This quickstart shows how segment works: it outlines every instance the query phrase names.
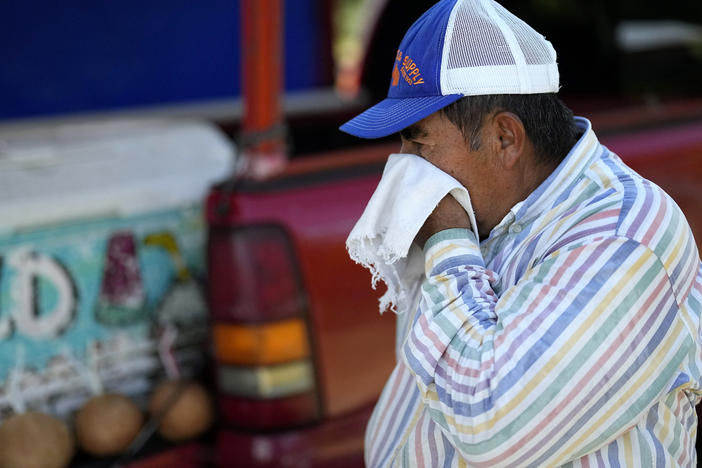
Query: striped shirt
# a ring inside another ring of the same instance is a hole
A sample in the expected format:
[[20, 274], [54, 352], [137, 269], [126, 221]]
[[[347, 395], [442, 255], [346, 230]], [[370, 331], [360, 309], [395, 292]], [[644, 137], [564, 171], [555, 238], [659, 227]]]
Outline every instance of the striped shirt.
[[418, 290], [416, 312], [398, 316], [398, 361], [376, 406], [366, 432], [366, 466], [577, 467], [696, 467], [695, 443], [697, 424], [695, 405], [700, 400], [702, 276], [698, 251], [688, 224], [679, 208], [662, 190], [630, 169], [614, 154], [599, 143], [586, 119], [575, 119], [584, 134], [555, 171], [530, 196], [515, 206], [480, 244], [469, 229], [449, 229], [431, 236], [424, 248], [426, 277]]

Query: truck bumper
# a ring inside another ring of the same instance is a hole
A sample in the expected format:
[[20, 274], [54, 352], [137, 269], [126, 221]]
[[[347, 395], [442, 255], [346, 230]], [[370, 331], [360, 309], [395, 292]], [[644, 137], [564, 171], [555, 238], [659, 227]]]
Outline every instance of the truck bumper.
[[373, 408], [372, 406], [356, 412], [322, 422], [318, 424], [281, 433], [248, 433], [231, 430], [220, 430], [217, 435], [215, 459], [217, 467], [302, 467], [359, 468], [364, 466], [363, 451], [365, 429]]

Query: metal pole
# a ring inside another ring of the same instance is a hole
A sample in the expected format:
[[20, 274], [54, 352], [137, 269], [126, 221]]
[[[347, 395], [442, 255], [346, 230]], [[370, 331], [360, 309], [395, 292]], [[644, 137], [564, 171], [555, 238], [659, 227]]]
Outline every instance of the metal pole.
[[248, 162], [246, 175], [258, 179], [267, 177], [281, 171], [284, 167], [287, 160], [285, 144], [285, 129], [281, 104], [284, 78], [282, 33], [283, 29], [283, 0], [241, 0], [242, 35], [241, 39], [242, 55], [242, 94], [244, 102], [244, 113], [241, 144], [244, 155]]

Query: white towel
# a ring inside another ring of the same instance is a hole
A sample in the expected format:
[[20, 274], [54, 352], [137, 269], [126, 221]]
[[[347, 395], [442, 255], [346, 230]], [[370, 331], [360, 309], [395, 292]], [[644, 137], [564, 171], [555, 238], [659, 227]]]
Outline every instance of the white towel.
[[420, 228], [444, 196], [451, 194], [463, 207], [469, 216], [472, 228], [478, 238], [477, 225], [467, 189], [454, 178], [419, 156], [408, 154], [391, 154], [387, 162], [381, 180], [360, 218], [347, 238], [346, 246], [351, 258], [371, 271], [374, 290], [379, 279], [387, 285], [387, 291], [380, 299], [380, 313], [389, 307], [397, 313], [405, 310], [413, 298], [408, 297], [414, 283], [420, 280], [424, 272], [424, 258], [421, 250], [413, 241]]

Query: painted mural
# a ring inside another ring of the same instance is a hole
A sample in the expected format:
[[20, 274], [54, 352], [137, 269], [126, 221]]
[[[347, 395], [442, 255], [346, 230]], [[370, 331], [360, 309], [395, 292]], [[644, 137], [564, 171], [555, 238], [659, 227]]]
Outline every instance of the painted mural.
[[34, 409], [64, 416], [78, 408], [89, 397], [102, 391], [115, 391], [138, 399], [146, 395], [156, 379], [166, 374], [195, 374], [204, 362], [204, 346], [207, 334], [205, 302], [202, 289], [204, 232], [201, 210], [198, 205], [139, 216], [98, 219], [0, 235], [0, 420], [15, 411]]

